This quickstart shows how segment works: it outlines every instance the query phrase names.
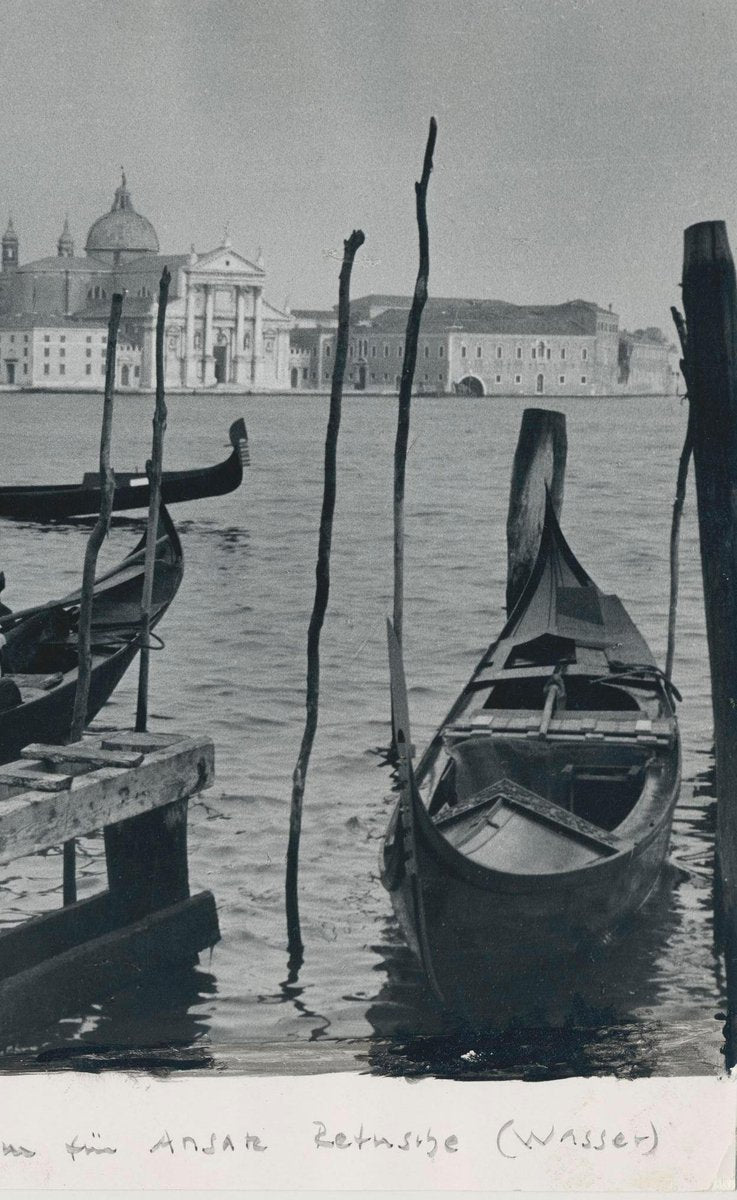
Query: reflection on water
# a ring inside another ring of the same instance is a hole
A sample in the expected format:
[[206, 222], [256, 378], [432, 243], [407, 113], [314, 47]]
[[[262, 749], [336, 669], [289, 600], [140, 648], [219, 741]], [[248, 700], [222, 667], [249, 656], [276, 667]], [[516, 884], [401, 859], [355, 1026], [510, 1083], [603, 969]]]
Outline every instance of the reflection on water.
[[[600, 1072], [627, 1063], [625, 1073], [631, 1076], [663, 1072], [663, 1039], [675, 1050], [698, 1050], [698, 1046], [689, 1046], [689, 1027], [667, 1029], [658, 1014], [674, 999], [672, 980], [660, 968], [682, 932], [677, 893], [686, 880], [686, 872], [668, 863], [647, 903], [599, 950], [561, 964], [554, 978], [546, 980], [546, 994], [541, 1001], [539, 983], [528, 989], [521, 978], [498, 979], [500, 1018], [491, 1017], [473, 1028], [437, 1006], [420, 969], [404, 943], [395, 920], [387, 921], [382, 942], [375, 947], [387, 979], [366, 1014], [380, 1040], [369, 1059], [379, 1073], [422, 1073], [481, 1078], [551, 1078]], [[721, 1014], [712, 1013], [715, 1028]]]
[[[160, 630], [167, 648], [152, 660], [151, 728], [209, 735], [216, 744], [216, 785], [190, 805], [189, 837], [192, 889], [211, 888], [217, 899], [222, 940], [198, 967], [141, 983], [11, 1047], [3, 1061], [101, 1064], [103, 1046], [127, 1061], [247, 1068], [243, 1047], [277, 1043], [325, 1055], [332, 1046], [369, 1043], [368, 1064], [375, 1071], [534, 1078], [592, 1072], [687, 1074], [716, 1072], [721, 1067], [723, 980], [714, 948], [713, 893], [714, 790], [711, 711], [694, 503], [690, 492], [682, 532], [676, 682], [681, 688], [684, 780], [673, 829], [669, 866], [641, 913], [594, 960], [568, 965], [548, 995], [547, 1012], [532, 1012], [518, 981], [504, 981], [511, 1018], [472, 1034], [437, 1009], [400, 935], [378, 873], [378, 849], [391, 812], [388, 687], [384, 617], [391, 607], [391, 508], [395, 403], [390, 399], [346, 398], [342, 419], [330, 602], [321, 645], [320, 721], [305, 794], [299, 899], [306, 959], [296, 974], [287, 965], [283, 880], [291, 778], [304, 722], [305, 640], [313, 594], [327, 399], [210, 397], [171, 399], [164, 464], [172, 470], [219, 458], [228, 424], [245, 412], [253, 462], [238, 493], [173, 508], [185, 551], [185, 580]], [[522, 407], [517, 400], [452, 399], [415, 402], [406, 501], [405, 653], [415, 745], [424, 746], [503, 620], [507, 489]], [[617, 590], [660, 661], [665, 655], [671, 501], [686, 415], [677, 400], [557, 400], [568, 416], [569, 451], [563, 526], [573, 549], [603, 590]], [[95, 467], [100, 403], [93, 397], [49, 397], [53, 418], [44, 428], [34, 398], [0, 395], [0, 419], [7, 434], [3, 483], [56, 481], [55, 431], [62, 427], [76, 430], [65, 468], [71, 478]], [[16, 608], [48, 600], [78, 585], [89, 523], [39, 527], [1, 523], [6, 602]], [[0, 922], [9, 925], [60, 904], [61, 858], [52, 854], [11, 864], [0, 877]], [[116, 415], [115, 452], [120, 461], [146, 461], [150, 436], [150, 403], [131, 396]], [[101, 570], [119, 561], [141, 535], [138, 517], [116, 517], [102, 553]], [[137, 675], [130, 672], [99, 719], [108, 728], [131, 727]], [[89, 839], [80, 853], [80, 895], [88, 896], [105, 884], [101, 842]]]

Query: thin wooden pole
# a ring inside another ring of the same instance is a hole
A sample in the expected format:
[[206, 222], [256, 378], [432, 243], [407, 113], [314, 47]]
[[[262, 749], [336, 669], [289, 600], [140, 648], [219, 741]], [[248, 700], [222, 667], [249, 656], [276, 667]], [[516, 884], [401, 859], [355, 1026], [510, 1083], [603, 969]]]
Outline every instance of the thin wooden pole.
[[[71, 743], [80, 740], [86, 722], [91, 675], [91, 627], [94, 584], [98, 554], [109, 527], [115, 484], [113, 471], [110, 466], [110, 452], [115, 382], [116, 350], [123, 300], [122, 294], [116, 292], [112, 298], [107, 337], [105, 384], [100, 449], [100, 513], [88, 540], [85, 553], [78, 626], [78, 674], [69, 739]], [[63, 901], [65, 905], [76, 901], [75, 843], [73, 839], [64, 844]]]
[[164, 379], [164, 342], [166, 313], [171, 276], [165, 265], [160, 281], [156, 335], [156, 396], [153, 423], [152, 456], [146, 465], [150, 488], [150, 496], [144, 569], [144, 582], [141, 609], [140, 658], [135, 730], [144, 733], [147, 728], [151, 616], [160, 502], [164, 436], [167, 420]]
[[402, 645], [404, 582], [404, 505], [406, 462], [410, 422], [410, 410], [421, 318], [428, 292], [429, 265], [429, 237], [426, 206], [428, 184], [433, 165], [433, 157], [437, 132], [436, 120], [432, 116], [425, 151], [421, 180], [415, 183], [416, 209], [419, 240], [419, 265], [413, 298], [407, 322], [404, 354], [398, 401], [398, 414], [394, 456], [394, 574], [393, 627], [400, 649]]
[[[675, 653], [676, 624], [679, 580], [679, 550], [680, 528], [685, 499], [688, 472], [693, 446], [692, 420], [690, 407], [686, 433], [679, 461], [672, 517], [670, 544], [670, 590], [666, 660], [664, 673], [667, 681], [671, 683]], [[681, 314], [675, 307], [671, 307], [671, 313], [678, 333], [682, 351], [680, 365], [686, 385], [686, 394], [689, 395], [687, 356], [687, 339], [685, 322]]]
[[724, 221], [703, 222], [687, 228], [684, 236], [683, 299], [687, 333], [686, 378], [689, 396], [708, 647], [710, 660], [715, 741], [717, 803], [717, 851], [724, 921], [728, 1007], [726, 1058], [728, 1067], [734, 1066], [737, 1028], [737, 702], [737, 517], [734, 498], [737, 494], [737, 281]]
[[532, 571], [539, 550], [546, 509], [546, 486], [558, 519], [562, 508], [567, 452], [566, 418], [562, 412], [528, 407], [524, 412], [513, 463], [507, 522], [508, 569], [506, 592], [506, 610], [511, 613], [522, 593]]
[[302, 813], [306, 776], [318, 721], [319, 687], [319, 652], [320, 636], [329, 597], [331, 542], [336, 493], [338, 436], [340, 427], [342, 392], [348, 346], [350, 309], [350, 281], [355, 255], [365, 239], [362, 230], [355, 230], [344, 242], [344, 255], [339, 280], [338, 326], [324, 459], [324, 488], [319, 535], [314, 604], [308, 630], [307, 654], [306, 722], [293, 778], [286, 874], [286, 909], [289, 961], [290, 970], [296, 970], [302, 962], [304, 949], [301, 934], [298, 901], [298, 863]]

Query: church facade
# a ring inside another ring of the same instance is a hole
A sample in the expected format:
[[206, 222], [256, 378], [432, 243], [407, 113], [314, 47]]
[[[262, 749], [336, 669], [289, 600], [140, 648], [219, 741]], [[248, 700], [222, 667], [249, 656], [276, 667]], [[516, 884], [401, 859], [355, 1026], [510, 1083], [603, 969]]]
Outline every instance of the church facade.
[[260, 254], [255, 263], [233, 248], [226, 233], [220, 245], [204, 253], [162, 255], [154, 226], [135, 210], [124, 174], [111, 208], [93, 223], [87, 235], [84, 255], [78, 255], [66, 220], [54, 255], [21, 265], [19, 239], [11, 220], [2, 239], [2, 269], [0, 273], [0, 383], [36, 389], [99, 390], [104, 384], [108, 318], [113, 292], [125, 295], [118, 345], [116, 374], [118, 386], [150, 391], [155, 385], [155, 337], [159, 283], [165, 265], [172, 272], [165, 330], [165, 380], [170, 390], [259, 392], [285, 390], [289, 386], [290, 332], [294, 322], [290, 313], [269, 303], [264, 294], [266, 274]]

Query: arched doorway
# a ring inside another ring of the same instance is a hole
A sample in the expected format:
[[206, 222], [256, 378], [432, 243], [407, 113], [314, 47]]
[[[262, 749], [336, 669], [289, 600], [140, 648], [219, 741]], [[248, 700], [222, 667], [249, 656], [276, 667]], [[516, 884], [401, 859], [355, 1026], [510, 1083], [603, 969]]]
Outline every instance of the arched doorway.
[[366, 386], [366, 368], [365, 364], [360, 364], [358, 368], [358, 375], [356, 383], [356, 390], [365, 390]]
[[544, 377], [542, 373], [538, 373], [536, 383], [536, 394], [542, 394], [544, 390]]
[[291, 370], [291, 388], [298, 388], [299, 378], [299, 371], [297, 367], [293, 367]]
[[121, 386], [129, 386], [130, 380], [130, 368], [128, 364], [124, 364], [121, 369]]
[[458, 382], [455, 389], [457, 394], [477, 397], [481, 397], [485, 395], [484, 385], [481, 379], [474, 375], [467, 375]]
[[219, 384], [227, 382], [227, 358], [228, 350], [226, 344], [218, 344], [213, 347], [214, 369], [215, 383]]

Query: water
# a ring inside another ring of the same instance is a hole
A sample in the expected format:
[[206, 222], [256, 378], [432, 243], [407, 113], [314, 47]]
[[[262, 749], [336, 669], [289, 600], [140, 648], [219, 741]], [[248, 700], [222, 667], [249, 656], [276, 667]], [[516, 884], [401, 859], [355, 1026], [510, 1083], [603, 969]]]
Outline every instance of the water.
[[[198, 967], [166, 980], [153, 980], [36, 1035], [29, 1046], [50, 1061], [57, 1052], [176, 1044], [181, 1061], [250, 1070], [275, 1045], [271, 1067], [346, 1058], [378, 1070], [525, 1079], [613, 1070], [625, 1075], [715, 1073], [722, 1064], [723, 983], [713, 947], [712, 896], [714, 793], [710, 699], [694, 499], [690, 491], [682, 530], [680, 603], [675, 681], [683, 692], [684, 779], [668, 861], [660, 885], [602, 968], [601, 1003], [565, 1030], [493, 1031], [472, 1041], [442, 1022], [403, 943], [378, 876], [378, 852], [389, 812], [388, 695], [384, 618], [391, 608], [392, 462], [396, 409], [392, 398], [350, 397], [344, 401], [330, 603], [322, 639], [320, 723], [307, 783], [299, 887], [306, 960], [297, 978], [288, 979], [283, 908], [283, 872], [291, 778], [303, 727], [306, 631], [312, 604], [328, 401], [320, 398], [171, 397], [165, 453], [168, 468], [212, 463], [225, 457], [228, 423], [243, 412], [248, 425], [253, 463], [239, 492], [174, 508], [186, 556], [185, 582], [161, 629], [167, 649], [152, 660], [150, 728], [209, 734], [216, 743], [216, 784], [189, 808], [192, 889], [209, 887], [217, 898], [222, 940]], [[511, 464], [523, 406], [518, 400], [447, 398], [414, 401], [407, 472], [405, 652], [415, 744], [423, 746], [503, 620], [506, 507]], [[569, 454], [562, 525], [574, 551], [601, 588], [619, 592], [660, 662], [664, 659], [668, 600], [668, 537], [677, 461], [687, 414], [679, 399], [574, 399], [554, 402], [568, 414]], [[96, 464], [101, 402], [97, 397], [0, 395], [5, 483], [72, 481]], [[71, 589], [80, 574], [86, 533], [74, 527], [42, 528], [1, 524], [0, 559], [9, 583], [3, 598], [15, 608]], [[12, 864], [1, 877], [4, 923], [12, 923], [60, 903], [61, 858], [52, 854]], [[142, 466], [149, 451], [151, 403], [123, 396], [116, 403], [113, 459], [121, 467]], [[135, 704], [133, 670], [97, 724], [130, 726]], [[99, 841], [82, 843], [81, 895], [99, 888], [103, 865]], [[105, 546], [104, 563], [118, 561], [137, 533], [122, 521]]]

